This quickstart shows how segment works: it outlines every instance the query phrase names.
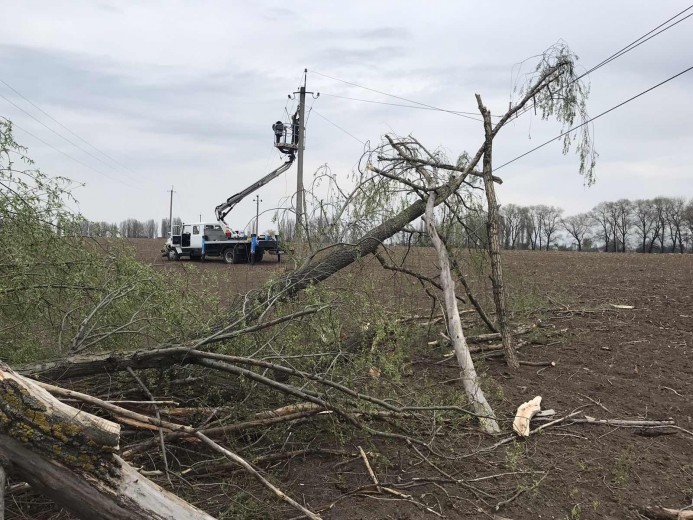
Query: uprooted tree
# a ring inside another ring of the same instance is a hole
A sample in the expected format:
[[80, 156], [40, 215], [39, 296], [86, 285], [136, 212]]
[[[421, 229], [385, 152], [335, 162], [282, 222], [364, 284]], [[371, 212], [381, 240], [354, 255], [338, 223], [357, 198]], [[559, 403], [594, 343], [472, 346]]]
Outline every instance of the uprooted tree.
[[[173, 504], [192, 518], [206, 518], [205, 514], [170, 497], [134, 504], [122, 491], [123, 486], [135, 486], [133, 493], [151, 496], [146, 478], [125, 481], [134, 470], [118, 456], [117, 427], [111, 423], [100, 424], [111, 437], [101, 450], [81, 451], [64, 431], [74, 432], [97, 444], [45, 391], [77, 401], [124, 424], [157, 432], [157, 438], [137, 443], [121, 454], [125, 458], [148, 448], [159, 448], [168, 475], [167, 442], [195, 438], [223, 457], [253, 474], [265, 487], [307, 516], [318, 517], [275, 487], [249, 463], [210, 437], [291, 420], [328, 418], [373, 436], [406, 441], [411, 447], [426, 445], [414, 437], [386, 429], [376, 429], [364, 418], [407, 414], [438, 408], [397, 405], [329, 377], [342, 353], [326, 366], [301, 367], [280, 349], [270, 362], [256, 353], [273, 348], [269, 342], [248, 348], [248, 355], [231, 355], [250, 334], [327, 313], [334, 302], [313, 298], [316, 285], [362, 258], [375, 254], [383, 266], [418, 278], [423, 285], [441, 290], [448, 331], [462, 374], [463, 388], [473, 411], [457, 407], [458, 411], [478, 418], [484, 430], [493, 433], [501, 429], [479, 384], [460, 320], [456, 301], [467, 298], [490, 330], [499, 332], [508, 366], [518, 366], [507, 314], [498, 229], [498, 203], [493, 185], [502, 181], [493, 173], [492, 140], [510, 120], [531, 108], [570, 127], [578, 117], [584, 119], [587, 90], [575, 72], [575, 59], [563, 45], [547, 52], [509, 110], [492, 125], [490, 113], [477, 95], [484, 131], [478, 151], [449, 162], [440, 151], [430, 151], [414, 137], [386, 136], [381, 145], [365, 154], [355, 175], [356, 185], [319, 209], [322, 225], [317, 233], [334, 241], [328, 245], [317, 239], [297, 268], [244, 295], [230, 310], [219, 311], [191, 291], [182, 304], [172, 306], [159, 275], [100, 243], [86, 243], [71, 232], [76, 219], [59, 202], [66, 192], [61, 185], [32, 170], [15, 170], [14, 155], [24, 151], [11, 139], [11, 126], [2, 122], [2, 239], [10, 260], [2, 266], [5, 284], [1, 291], [3, 317], [18, 325], [0, 338], [7, 345], [19, 345], [22, 355], [10, 358], [15, 362], [55, 358], [17, 368], [2, 367], [0, 404], [3, 466], [40, 490], [49, 490], [56, 479], [73, 478], [76, 488], [50, 495], [57, 503], [86, 518], [94, 514], [107, 518], [167, 517]], [[210, 420], [188, 425], [161, 420], [153, 393], [135, 371], [189, 366], [233, 376], [293, 398], [293, 406], [257, 414], [245, 421]], [[491, 267], [495, 321], [484, 311], [447, 248], [444, 221], [438, 222], [437, 209], [445, 211], [447, 222], [462, 222], [473, 192], [482, 189], [486, 199], [486, 241]], [[144, 411], [131, 412], [85, 394], [49, 386], [39, 389], [27, 377], [56, 380], [101, 374], [123, 374], [149, 396]], [[438, 282], [388, 261], [384, 242], [402, 231], [413, 233], [411, 225], [423, 216], [442, 269]], [[581, 125], [578, 146], [581, 172], [590, 183], [595, 157], [586, 125]], [[48, 240], [59, 254], [38, 260], [32, 253]], [[31, 441], [42, 435], [56, 448], [47, 451]], [[80, 504], [79, 496], [108, 497], [91, 500], [88, 513]], [[465, 291], [464, 298], [456, 294], [453, 271]], [[35, 465], [21, 465], [19, 459], [29, 454], [37, 460]], [[570, 150], [572, 133], [565, 133], [563, 152]], [[45, 463], [61, 471], [41, 474]], [[299, 293], [308, 294], [304, 302], [294, 300]], [[201, 327], [201, 316], [215, 316]], [[305, 238], [310, 242], [313, 231], [306, 228]], [[41, 330], [41, 342], [31, 336]]]

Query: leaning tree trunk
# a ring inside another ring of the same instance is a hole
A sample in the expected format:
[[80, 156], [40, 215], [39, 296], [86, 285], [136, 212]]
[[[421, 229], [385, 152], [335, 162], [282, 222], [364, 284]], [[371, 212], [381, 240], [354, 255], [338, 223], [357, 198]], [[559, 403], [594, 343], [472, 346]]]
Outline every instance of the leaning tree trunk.
[[0, 361], [0, 461], [9, 475], [28, 482], [33, 489], [45, 495], [80, 518], [116, 520], [161, 520], [168, 519], [197, 520], [214, 520], [212, 517], [163, 489], [143, 476], [115, 454], [119, 449], [120, 425], [71, 407], [59, 401], [34, 382], [14, 372]]
[[518, 369], [520, 365], [512, 341], [512, 337], [508, 322], [502, 268], [499, 235], [498, 208], [492, 174], [492, 149], [493, 135], [490, 112], [482, 103], [481, 97], [477, 94], [477, 101], [484, 120], [485, 144], [483, 159], [483, 176], [488, 208], [488, 245], [492, 269], [492, 281], [494, 301], [496, 308], [498, 326], [500, 330], [506, 362], [510, 368]]
[[463, 386], [467, 397], [479, 418], [482, 429], [488, 433], [499, 433], [500, 429], [492, 409], [479, 385], [479, 381], [464, 334], [461, 323], [453, 279], [451, 273], [449, 256], [446, 248], [437, 231], [433, 211], [435, 204], [435, 191], [431, 191], [426, 208], [426, 224], [428, 233], [439, 259], [441, 275], [440, 282], [443, 288], [444, 302], [447, 316], [449, 333], [461, 372]]

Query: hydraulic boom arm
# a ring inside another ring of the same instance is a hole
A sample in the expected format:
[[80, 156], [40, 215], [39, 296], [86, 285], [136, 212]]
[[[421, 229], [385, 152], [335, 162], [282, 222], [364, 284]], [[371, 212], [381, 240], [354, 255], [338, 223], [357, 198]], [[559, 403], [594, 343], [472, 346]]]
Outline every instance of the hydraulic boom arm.
[[226, 223], [224, 219], [229, 212], [242, 200], [290, 168], [294, 160], [294, 156], [292, 153], [286, 162], [279, 167], [268, 174], [242, 191], [230, 197], [223, 203], [219, 205], [214, 209], [218, 220], [222, 222]]

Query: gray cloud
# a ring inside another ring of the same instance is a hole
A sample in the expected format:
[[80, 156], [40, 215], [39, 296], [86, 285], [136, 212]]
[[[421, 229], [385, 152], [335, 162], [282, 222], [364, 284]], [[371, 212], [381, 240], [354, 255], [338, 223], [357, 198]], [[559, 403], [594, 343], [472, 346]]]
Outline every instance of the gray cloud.
[[368, 66], [383, 63], [393, 59], [405, 57], [406, 51], [402, 46], [376, 46], [374, 47], [357, 49], [344, 47], [331, 47], [315, 52], [309, 56], [310, 61], [320, 67], [324, 67], [337, 68], [351, 65]]
[[404, 40], [412, 37], [413, 32], [405, 27], [382, 26], [364, 29], [355, 28], [351, 29], [340, 29], [336, 28], [326, 29], [313, 29], [302, 32], [301, 36], [308, 39], [320, 41], [351, 40], [363, 43], [363, 39], [372, 41], [379, 40]]

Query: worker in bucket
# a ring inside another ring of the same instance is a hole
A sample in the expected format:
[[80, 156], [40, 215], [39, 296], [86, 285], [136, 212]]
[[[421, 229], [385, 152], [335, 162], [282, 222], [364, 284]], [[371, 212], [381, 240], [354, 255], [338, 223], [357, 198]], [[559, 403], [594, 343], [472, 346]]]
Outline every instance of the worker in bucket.
[[282, 140], [282, 139], [284, 132], [284, 124], [280, 121], [276, 121], [272, 126], [272, 130], [274, 131], [275, 137], [275, 144], [279, 144]]
[[229, 229], [228, 224], [226, 227], [225, 225], [224, 231], [226, 239], [230, 239], [232, 235], [230, 228]]
[[299, 111], [298, 108], [294, 114], [293, 113], [292, 120], [292, 145], [298, 145], [299, 141], [300, 132], [299, 119]]

